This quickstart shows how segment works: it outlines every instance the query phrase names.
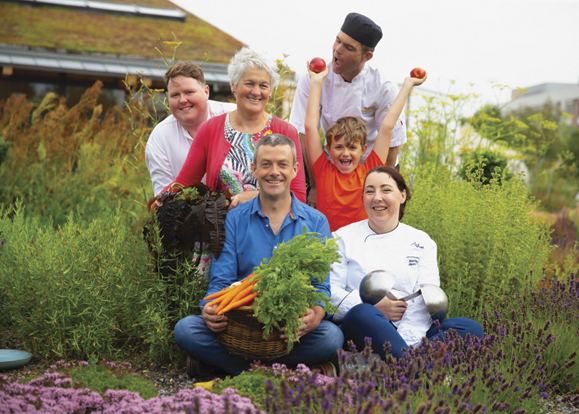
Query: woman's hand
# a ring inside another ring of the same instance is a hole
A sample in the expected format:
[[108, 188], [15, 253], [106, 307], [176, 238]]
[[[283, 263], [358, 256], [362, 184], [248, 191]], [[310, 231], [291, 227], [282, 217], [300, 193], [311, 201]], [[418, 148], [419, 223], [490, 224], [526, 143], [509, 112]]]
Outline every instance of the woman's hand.
[[223, 315], [216, 315], [215, 311], [218, 306], [218, 304], [209, 307], [207, 303], [202, 310], [202, 317], [209, 329], [214, 332], [220, 332], [226, 329], [227, 323], [227, 318]]
[[374, 305], [377, 309], [381, 311], [389, 321], [393, 322], [401, 320], [405, 312], [408, 305], [407, 302], [399, 300], [392, 300], [386, 297], [385, 297], [380, 301]]
[[228, 209], [228, 211], [232, 210], [234, 208], [243, 203], [251, 200], [256, 197], [259, 193], [259, 191], [245, 191], [243, 192], [233, 196], [231, 199], [231, 203]]
[[150, 213], [154, 213], [158, 207], [162, 206], [163, 204], [159, 199], [158, 197], [155, 197], [148, 201], [148, 203], [147, 208], [149, 212]]

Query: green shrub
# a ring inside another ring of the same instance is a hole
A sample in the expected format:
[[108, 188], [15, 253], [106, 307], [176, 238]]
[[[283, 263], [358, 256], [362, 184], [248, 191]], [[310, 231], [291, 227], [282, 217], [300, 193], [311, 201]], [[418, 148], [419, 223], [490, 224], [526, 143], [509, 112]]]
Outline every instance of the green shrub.
[[449, 297], [452, 315], [468, 317], [480, 320], [481, 311], [488, 309], [488, 298], [495, 296], [500, 288], [508, 286], [512, 278], [522, 279], [528, 274], [535, 283], [542, 277], [542, 270], [551, 247], [546, 228], [534, 222], [531, 215], [533, 205], [526, 188], [520, 179], [513, 179], [501, 185], [494, 180], [488, 185], [482, 185], [480, 170], [478, 177], [470, 182], [452, 179], [450, 173], [443, 168], [432, 168], [424, 167], [418, 172], [412, 189], [413, 193], [404, 220], [408, 224], [424, 231], [437, 243], [441, 285]]
[[137, 327], [142, 318], [143, 309], [138, 306], [144, 299], [145, 290], [151, 283], [149, 257], [144, 243], [133, 234], [124, 214], [119, 210], [105, 210], [100, 217], [84, 224], [76, 214], [71, 214], [63, 228], [55, 229], [51, 225], [39, 226], [31, 219], [24, 216], [22, 207], [20, 202], [13, 211], [0, 211], [0, 229], [2, 240], [0, 255], [0, 281], [2, 300], [0, 312], [7, 317], [1, 328], [10, 327], [35, 355], [48, 358], [81, 359], [91, 354], [110, 357], [129, 347], [140, 346], [138, 338], [146, 334]]
[[208, 286], [208, 280], [202, 275], [198, 273], [191, 260], [191, 255], [187, 255], [184, 260], [182, 255], [169, 257], [163, 252], [157, 228], [154, 237], [155, 243], [154, 250], [157, 254], [157, 270], [161, 267], [163, 262], [170, 262], [175, 266], [175, 270], [169, 277], [163, 277], [159, 272], [155, 276], [156, 283], [151, 283], [145, 291], [141, 305], [143, 311], [139, 325], [146, 334], [143, 338], [148, 350], [149, 358], [155, 361], [168, 359], [173, 360], [180, 360], [184, 359], [184, 353], [179, 349], [174, 340], [174, 326], [181, 319], [190, 315], [197, 315], [202, 313], [198, 305], [207, 292]]
[[[173, 230], [178, 222], [183, 226], [190, 225], [193, 220], [185, 224], [182, 220], [194, 206], [199, 207], [204, 198], [197, 197], [198, 193], [197, 188], [191, 186], [175, 197], [176, 202], [170, 197], [164, 200], [164, 206], [150, 216], [144, 231], [144, 237], [153, 258], [155, 276], [157, 283], [151, 285], [145, 292], [146, 301], [143, 305], [144, 315], [141, 325], [145, 331], [155, 333], [145, 338], [149, 351], [149, 356], [153, 359], [160, 359], [167, 355], [171, 360], [184, 358], [184, 354], [174, 343], [174, 325], [184, 317], [201, 314], [199, 304], [207, 292], [209, 281], [196, 265], [200, 244], [193, 241], [200, 240], [199, 228], [187, 227], [188, 232], [179, 234]], [[159, 218], [159, 211], [166, 208], [170, 211], [161, 215], [162, 219]]]
[[[131, 90], [131, 97], [124, 108], [113, 108], [103, 115], [97, 101], [102, 84], [98, 82], [85, 92], [79, 103], [70, 109], [52, 93], [47, 94], [40, 105], [36, 108], [22, 96], [0, 102], [0, 128], [4, 136], [0, 139], [0, 206], [2, 247], [0, 251], [0, 311], [8, 315], [8, 326], [22, 337], [31, 350], [49, 358], [83, 358], [90, 354], [109, 357], [121, 351], [148, 349], [153, 360], [175, 359], [181, 355], [174, 342], [173, 327], [182, 317], [200, 312], [198, 305], [207, 288], [207, 280], [197, 277], [196, 269], [190, 261], [176, 258], [176, 276], [170, 280], [156, 276], [151, 267], [153, 263], [140, 234], [147, 217], [144, 205], [152, 195], [149, 175], [144, 162], [144, 147], [150, 130], [159, 120], [155, 105], [150, 108], [148, 103], [156, 93]], [[167, 261], [166, 255], [160, 254], [156, 264]], [[114, 213], [108, 209], [111, 205], [120, 207]]]
[[289, 369], [283, 364], [274, 364], [271, 366], [262, 365], [258, 362], [254, 362], [248, 371], [244, 371], [239, 375], [222, 379], [215, 382], [211, 391], [217, 394], [222, 394], [228, 388], [236, 390], [239, 395], [245, 396], [251, 399], [252, 403], [264, 408], [266, 404], [267, 393], [275, 387], [284, 387], [288, 390], [290, 389], [297, 390], [298, 377], [305, 376], [311, 374], [311, 370], [302, 364], [298, 365], [296, 369]]
[[40, 226], [24, 214], [19, 202], [14, 210], [0, 211], [0, 313], [7, 316], [0, 329], [12, 329], [35, 355], [51, 359], [84, 359], [93, 354], [101, 358], [117, 357], [126, 353], [148, 350], [150, 359], [157, 361], [173, 360], [182, 357], [174, 341], [173, 329], [176, 322], [185, 316], [201, 313], [198, 305], [207, 288], [207, 280], [198, 274], [190, 261], [178, 264], [178, 271], [173, 279], [165, 280], [152, 271], [153, 262], [144, 241], [133, 232], [125, 214], [119, 209], [106, 209], [96, 218], [89, 223], [82, 221], [77, 213], [70, 215], [65, 225], [57, 229], [50, 225]]
[[213, 393], [222, 394], [225, 389], [229, 388], [237, 390], [239, 394], [250, 398], [254, 404], [259, 404], [260, 406], [264, 406], [266, 395], [265, 382], [269, 380], [278, 385], [280, 384], [280, 378], [275, 378], [273, 371], [264, 366], [254, 365], [251, 370], [246, 371], [237, 376], [229, 377], [216, 382], [211, 390]]
[[499, 183], [503, 180], [507, 180], [512, 179], [513, 175], [508, 168], [508, 160], [506, 156], [499, 152], [488, 149], [476, 148], [478, 149], [468, 155], [463, 157], [464, 159], [463, 165], [459, 172], [460, 177], [466, 180], [471, 174], [473, 169], [482, 169], [482, 175], [481, 179], [484, 184], [489, 184], [495, 175]]
[[7, 142], [1, 137], [0, 138], [0, 166], [8, 156], [9, 148], [10, 150], [11, 143]]

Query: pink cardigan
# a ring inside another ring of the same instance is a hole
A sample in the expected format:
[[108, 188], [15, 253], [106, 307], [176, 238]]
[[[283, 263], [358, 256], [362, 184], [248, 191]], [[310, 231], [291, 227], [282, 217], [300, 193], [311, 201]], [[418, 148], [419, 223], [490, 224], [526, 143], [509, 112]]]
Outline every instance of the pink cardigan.
[[[206, 184], [212, 189], [217, 189], [219, 174], [231, 146], [224, 136], [226, 113], [208, 120], [199, 127], [188, 153], [187, 158], [175, 182], [188, 186], [201, 181], [206, 173]], [[301, 145], [297, 131], [292, 125], [274, 116], [272, 120], [272, 132], [282, 134], [290, 138], [295, 143], [297, 162], [300, 162], [300, 167], [303, 162]], [[306, 202], [305, 176], [303, 168], [299, 168], [296, 178], [290, 183], [290, 189], [301, 202]]]

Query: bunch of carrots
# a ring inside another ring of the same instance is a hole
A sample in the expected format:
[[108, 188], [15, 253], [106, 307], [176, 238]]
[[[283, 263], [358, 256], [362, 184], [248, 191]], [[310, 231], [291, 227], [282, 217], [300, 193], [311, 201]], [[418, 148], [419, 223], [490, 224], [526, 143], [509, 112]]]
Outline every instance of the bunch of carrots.
[[257, 290], [254, 293], [254, 287], [260, 278], [256, 278], [255, 280], [250, 280], [253, 275], [252, 273], [240, 282], [237, 282], [226, 288], [220, 291], [205, 297], [204, 300], [213, 300], [208, 304], [211, 306], [219, 304], [215, 311], [216, 315], [221, 315], [231, 310], [251, 303], [258, 294]]

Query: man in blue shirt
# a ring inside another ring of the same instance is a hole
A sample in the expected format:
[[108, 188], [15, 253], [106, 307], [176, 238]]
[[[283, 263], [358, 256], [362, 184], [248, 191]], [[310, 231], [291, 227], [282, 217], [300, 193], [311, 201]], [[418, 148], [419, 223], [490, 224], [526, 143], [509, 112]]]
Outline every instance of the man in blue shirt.
[[[226, 238], [224, 247], [218, 260], [213, 259], [208, 296], [246, 277], [266, 258], [271, 258], [274, 249], [281, 243], [301, 234], [305, 225], [308, 232], [318, 232], [321, 238], [332, 237], [326, 217], [316, 210], [299, 201], [290, 191], [290, 182], [296, 177], [299, 165], [296, 161], [296, 151], [292, 140], [280, 134], [270, 134], [259, 140], [255, 147], [251, 170], [258, 181], [260, 190], [259, 196], [238, 206], [227, 214], [225, 225]], [[229, 353], [216, 340], [215, 333], [225, 330], [228, 318], [214, 314], [217, 305], [209, 306], [206, 301], [201, 301], [202, 315], [187, 317], [178, 322], [175, 328], [176, 343], [193, 358], [206, 364], [220, 368], [231, 374], [236, 375], [249, 368], [251, 361]], [[337, 350], [343, 346], [343, 334], [337, 326], [326, 320], [323, 306], [312, 306], [302, 320], [299, 334], [300, 340], [289, 354], [267, 363], [281, 363], [292, 365], [303, 363], [308, 365], [324, 363], [335, 357]], [[323, 284], [313, 283], [314, 287], [330, 296], [329, 276]]]

